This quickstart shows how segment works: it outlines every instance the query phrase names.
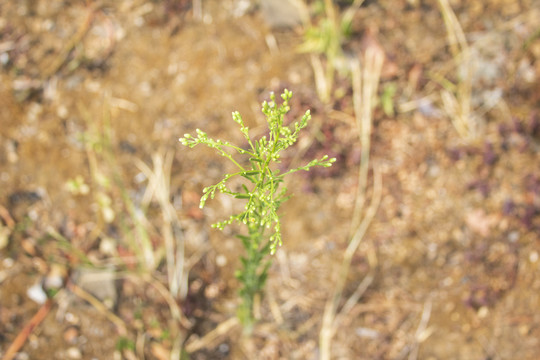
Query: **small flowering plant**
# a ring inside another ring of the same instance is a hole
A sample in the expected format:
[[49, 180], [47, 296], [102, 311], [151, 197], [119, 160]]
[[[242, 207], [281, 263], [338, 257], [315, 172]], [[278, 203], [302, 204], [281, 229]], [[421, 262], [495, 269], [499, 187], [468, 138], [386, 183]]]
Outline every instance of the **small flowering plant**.
[[[280, 153], [295, 143], [301, 130], [306, 127], [311, 117], [309, 110], [292, 126], [284, 125], [285, 116], [290, 109], [289, 102], [292, 97], [292, 92], [285, 89], [282, 95], [282, 104], [278, 105], [274, 94], [270, 94], [270, 101], [262, 103], [262, 112], [266, 117], [268, 125], [268, 134], [257, 140], [251, 138], [239, 112], [232, 112], [232, 119], [240, 126], [240, 130], [247, 142], [245, 149], [225, 141], [214, 140], [201, 130], [196, 129], [196, 137], [186, 134], [178, 140], [184, 145], [193, 148], [200, 143], [216, 150], [219, 154], [232, 162], [238, 171], [226, 175], [217, 184], [204, 188], [199, 207], [203, 208], [208, 198], [213, 199], [217, 191], [247, 201], [243, 211], [211, 226], [222, 230], [228, 225], [236, 221], [247, 227], [247, 234], [236, 236], [241, 240], [246, 253], [241, 259], [242, 268], [235, 273], [242, 286], [239, 292], [242, 300], [238, 315], [245, 328], [250, 329], [254, 321], [253, 310], [254, 300], [260, 295], [266, 281], [268, 269], [271, 263], [267, 258], [269, 254], [274, 254], [278, 246], [282, 245], [280, 218], [278, 212], [280, 205], [289, 198], [286, 187], [282, 186], [285, 176], [301, 170], [307, 171], [314, 166], [330, 167], [335, 160], [325, 155], [320, 159], [316, 159], [303, 166], [282, 172], [274, 165], [280, 162]], [[226, 186], [230, 179], [235, 177], [245, 178], [240, 189], [234, 190]], [[230, 153], [236, 153], [249, 161], [237, 161]]]

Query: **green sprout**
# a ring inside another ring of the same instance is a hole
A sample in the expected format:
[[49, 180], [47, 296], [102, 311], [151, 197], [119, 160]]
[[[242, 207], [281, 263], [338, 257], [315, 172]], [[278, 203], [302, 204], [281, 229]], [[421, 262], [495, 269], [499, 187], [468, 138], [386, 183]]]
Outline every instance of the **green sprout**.
[[[244, 148], [225, 141], [211, 139], [205, 132], [196, 129], [196, 137], [186, 133], [179, 141], [184, 145], [192, 148], [199, 144], [203, 144], [215, 150], [222, 156], [230, 160], [236, 166], [236, 172], [225, 175], [221, 181], [214, 185], [204, 188], [199, 207], [203, 208], [208, 198], [213, 199], [217, 191], [246, 201], [243, 211], [211, 226], [221, 230], [235, 221], [247, 227], [247, 235], [236, 235], [241, 241], [246, 252], [245, 256], [241, 257], [242, 268], [235, 273], [242, 286], [239, 292], [242, 302], [237, 314], [245, 327], [249, 332], [254, 321], [253, 310], [254, 301], [261, 293], [264, 286], [271, 261], [267, 259], [267, 255], [273, 255], [278, 247], [282, 245], [281, 224], [278, 210], [282, 203], [288, 199], [287, 190], [282, 184], [285, 176], [301, 170], [307, 171], [314, 166], [330, 167], [335, 160], [326, 155], [319, 159], [313, 160], [305, 165], [282, 172], [274, 165], [280, 162], [280, 153], [298, 141], [300, 130], [306, 127], [311, 117], [309, 110], [300, 119], [291, 126], [284, 125], [285, 116], [290, 110], [289, 102], [293, 92], [284, 89], [281, 105], [277, 105], [275, 95], [271, 93], [269, 102], [262, 102], [262, 112], [266, 117], [268, 125], [268, 133], [257, 140], [252, 139], [249, 134], [249, 129], [238, 112], [232, 112], [232, 119], [238, 124], [247, 144]], [[227, 186], [229, 180], [237, 177], [245, 179], [239, 190], [234, 190]], [[248, 161], [237, 161], [230, 152], [239, 154]]]

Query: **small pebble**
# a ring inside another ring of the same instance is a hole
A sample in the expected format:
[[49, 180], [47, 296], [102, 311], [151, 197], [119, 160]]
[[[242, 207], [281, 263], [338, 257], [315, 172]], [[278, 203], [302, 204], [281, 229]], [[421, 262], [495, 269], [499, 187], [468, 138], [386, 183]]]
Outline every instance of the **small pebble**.
[[230, 350], [229, 345], [225, 343], [223, 343], [218, 346], [218, 351], [222, 352], [220, 353], [228, 354]]
[[9, 257], [7, 257], [2, 261], [2, 265], [6, 268], [10, 268], [14, 265], [15, 261], [11, 258]]
[[69, 359], [74, 359], [74, 360], [78, 359], [82, 359], [82, 354], [80, 350], [76, 347], [71, 347], [67, 350], [66, 354]]
[[355, 330], [355, 331], [358, 336], [362, 338], [375, 339], [380, 336], [379, 332], [373, 329], [364, 327], [360, 327]]
[[40, 283], [37, 283], [29, 288], [27, 291], [27, 296], [32, 300], [38, 304], [43, 304], [47, 301], [47, 296]]
[[74, 344], [77, 342], [77, 338], [79, 334], [79, 330], [75, 327], [73, 326], [69, 326], [64, 332], [63, 337], [66, 342], [70, 344]]
[[77, 316], [70, 312], [67, 312], [64, 317], [67, 322], [71, 324], [77, 324], [81, 321], [80, 320]]
[[19, 352], [16, 357], [16, 360], [29, 360], [30, 358], [28, 354], [24, 352]]
[[219, 293], [220, 292], [219, 287], [217, 284], [213, 283], [211, 284], [209, 284], [205, 289], [205, 297], [209, 299], [212, 299], [216, 297]]
[[513, 231], [508, 234], [508, 240], [513, 243], [517, 242], [519, 239], [519, 232], [515, 231]]
[[483, 306], [481, 307], [480, 307], [477, 313], [478, 317], [482, 319], [482, 318], [486, 318], [489, 313], [489, 311], [488, 307], [484, 306]]
[[529, 334], [530, 328], [528, 325], [522, 324], [524, 325], [519, 326], [519, 331], [520, 335], [525, 336]]
[[58, 264], [54, 264], [50, 266], [50, 270], [44, 280], [44, 287], [47, 289], [58, 289], [63, 286], [64, 279], [66, 275], [66, 270], [64, 266], [56, 265]]
[[227, 264], [227, 259], [224, 255], [220, 254], [221, 255], [216, 256], [216, 263], [219, 267], [223, 267], [224, 266]]

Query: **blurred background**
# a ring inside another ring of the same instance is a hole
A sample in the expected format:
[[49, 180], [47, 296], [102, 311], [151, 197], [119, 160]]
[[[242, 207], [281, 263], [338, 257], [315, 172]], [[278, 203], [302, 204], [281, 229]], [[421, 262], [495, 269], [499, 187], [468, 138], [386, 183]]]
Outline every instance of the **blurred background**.
[[[0, 358], [9, 359], [535, 359], [540, 351], [539, 245], [540, 235], [540, 4], [533, 0], [342, 0], [159, 0], [69, 1], [0, 1]], [[310, 109], [313, 119], [298, 141], [282, 158], [282, 166], [298, 166], [325, 154], [338, 159], [332, 167], [291, 175], [286, 185], [294, 196], [282, 206], [283, 246], [277, 250], [257, 313], [258, 323], [250, 336], [245, 336], [235, 317], [239, 284], [234, 276], [242, 250], [235, 226], [219, 232], [209, 226], [244, 207], [220, 195], [199, 209], [202, 188], [217, 183], [231, 167], [208, 148], [184, 148], [177, 139], [200, 128], [215, 138], [246, 145], [230, 113], [239, 110], [254, 137], [265, 135], [266, 125], [260, 103], [287, 88], [293, 92], [289, 123]]]

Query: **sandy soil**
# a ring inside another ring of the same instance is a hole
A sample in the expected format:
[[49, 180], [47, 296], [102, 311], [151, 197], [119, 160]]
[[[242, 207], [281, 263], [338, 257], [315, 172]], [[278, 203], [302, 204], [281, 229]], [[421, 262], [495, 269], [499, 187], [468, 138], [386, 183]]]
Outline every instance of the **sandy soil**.
[[[337, 75], [332, 99], [326, 105], [318, 99], [310, 57], [297, 51], [302, 41], [303, 26], [272, 30], [270, 16], [248, 1], [127, 0], [94, 2], [37, 1], [2, 2], [0, 14], [0, 355], [5, 356], [10, 345], [20, 342], [17, 359], [168, 359], [180, 344], [185, 359], [318, 359], [323, 312], [335, 288], [351, 232], [361, 153], [349, 78]], [[347, 309], [336, 325], [331, 351], [333, 359], [536, 359], [540, 350], [540, 249], [540, 40], [539, 31], [540, 5], [535, 1], [450, 1], [466, 37], [471, 60], [461, 66], [448, 45], [446, 29], [437, 1], [367, 1], [354, 13], [352, 35], [343, 45], [349, 56], [360, 58], [370, 42], [382, 47], [386, 58], [379, 87], [379, 98], [392, 87], [397, 89], [391, 98], [394, 114], [375, 108], [371, 144], [371, 162], [364, 215], [374, 195], [374, 173], [381, 174], [381, 198], [374, 218], [354, 256], [338, 310]], [[209, 150], [181, 148], [177, 138], [200, 127], [215, 137], [241, 143], [243, 138], [229, 114], [237, 109], [257, 135], [265, 130], [259, 102], [286, 87], [294, 92], [291, 118], [311, 109], [314, 118], [296, 150], [284, 157], [284, 163], [298, 164], [326, 153], [339, 159], [333, 167], [292, 177], [287, 185], [294, 197], [282, 207], [284, 244], [276, 254], [259, 310], [260, 321], [248, 338], [234, 319], [238, 285], [234, 275], [241, 249], [234, 227], [219, 233], [209, 225], [243, 206], [220, 196], [201, 210], [197, 207], [202, 188], [218, 181], [229, 166]], [[140, 163], [153, 167], [168, 156], [172, 159], [169, 199], [175, 211], [189, 274], [186, 291], [174, 297], [167, 290], [167, 269], [159, 262], [151, 272], [132, 242], [140, 240], [142, 226], [157, 257], [162, 259], [167, 225], [157, 201], [148, 201], [150, 183]], [[477, 133], [465, 139], [455, 126], [456, 115], [442, 93], [455, 90], [465, 74], [471, 83], [469, 98]], [[29, 289], [59, 278], [62, 284], [50, 300], [40, 305], [29, 297]], [[372, 279], [362, 296], [349, 307], [344, 304], [366, 278]], [[22, 343], [15, 338], [34, 320], [39, 323]]]

